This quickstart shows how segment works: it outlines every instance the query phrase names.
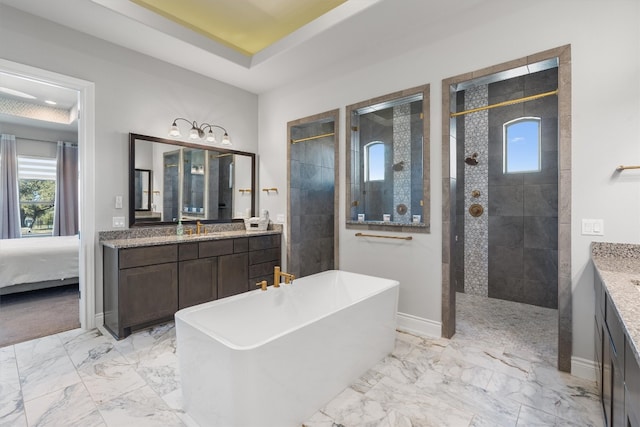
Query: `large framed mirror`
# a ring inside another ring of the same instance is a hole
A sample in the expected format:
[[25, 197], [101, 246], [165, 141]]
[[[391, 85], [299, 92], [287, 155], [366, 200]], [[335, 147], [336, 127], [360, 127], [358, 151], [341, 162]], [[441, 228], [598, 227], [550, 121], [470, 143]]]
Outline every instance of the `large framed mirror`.
[[130, 152], [129, 183], [129, 226], [142, 226], [172, 224], [178, 221], [227, 222], [240, 221], [247, 217], [255, 216], [255, 153], [250, 153], [131, 133], [129, 137]]
[[424, 85], [355, 104], [346, 107], [347, 154], [346, 158], [347, 174], [346, 196], [347, 202], [346, 227], [358, 229], [421, 232], [427, 233], [430, 229], [429, 118], [429, 85]]

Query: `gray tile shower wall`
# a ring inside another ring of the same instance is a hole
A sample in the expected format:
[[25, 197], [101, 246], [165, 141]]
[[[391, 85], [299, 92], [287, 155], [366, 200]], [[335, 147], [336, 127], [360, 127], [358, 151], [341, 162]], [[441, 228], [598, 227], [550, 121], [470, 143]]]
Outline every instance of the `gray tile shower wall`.
[[[557, 309], [558, 264], [557, 259], [558, 178], [557, 97], [547, 97], [541, 99], [490, 110], [489, 117], [489, 297], [497, 298]], [[521, 117], [541, 117], [541, 173], [503, 174], [503, 123]], [[557, 89], [557, 68], [496, 83], [489, 84], [489, 104]]]
[[[558, 115], [557, 98], [553, 96], [523, 103], [489, 110], [488, 123], [488, 154], [488, 200], [484, 215], [488, 216], [488, 293], [490, 297], [497, 298], [557, 309], [558, 187]], [[541, 171], [537, 173], [521, 173], [505, 174], [503, 170], [503, 124], [518, 117], [541, 117]], [[470, 270], [464, 267], [465, 253], [465, 237], [469, 241], [469, 233], [480, 232], [468, 226], [468, 195], [469, 168], [463, 161], [470, 154], [466, 143], [469, 120], [467, 116], [459, 116], [456, 122], [457, 146], [457, 166], [456, 219], [458, 226], [458, 237], [455, 247], [456, 266], [455, 277], [457, 292], [465, 292], [465, 280], [469, 280]], [[558, 83], [556, 68], [546, 71], [490, 84], [488, 88], [488, 105], [508, 100], [555, 90]], [[457, 111], [462, 111], [471, 107], [465, 104], [465, 92], [456, 93]]]
[[[290, 186], [291, 256], [288, 271], [300, 277], [334, 268], [334, 194], [335, 178], [333, 137], [327, 137], [293, 144], [290, 148]], [[292, 139], [296, 139], [334, 132], [333, 122], [301, 127], [293, 127], [291, 131]]]

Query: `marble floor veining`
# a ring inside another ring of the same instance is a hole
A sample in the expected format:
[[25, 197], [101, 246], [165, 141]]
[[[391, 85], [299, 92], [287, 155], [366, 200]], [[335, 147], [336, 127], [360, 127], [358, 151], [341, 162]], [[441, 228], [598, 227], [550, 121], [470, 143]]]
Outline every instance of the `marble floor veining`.
[[[604, 426], [595, 383], [557, 371], [555, 365], [557, 312], [553, 310], [458, 294], [457, 306], [458, 332], [452, 339], [426, 338], [398, 332], [395, 349], [392, 354], [373, 367], [357, 381], [339, 394], [303, 424], [308, 427], [367, 426]], [[182, 411], [174, 325], [170, 323], [136, 333], [119, 342], [97, 330], [87, 331], [75, 330], [6, 347], [0, 348], [0, 426], [189, 426], [194, 425]]]

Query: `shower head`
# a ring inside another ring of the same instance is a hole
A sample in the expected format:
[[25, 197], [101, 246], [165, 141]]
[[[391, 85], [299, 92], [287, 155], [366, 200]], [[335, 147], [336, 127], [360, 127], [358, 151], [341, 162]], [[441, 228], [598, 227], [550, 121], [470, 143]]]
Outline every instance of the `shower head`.
[[468, 157], [465, 159], [465, 163], [469, 165], [474, 166], [478, 164], [478, 160], [477, 159], [478, 153], [474, 153], [471, 157]]

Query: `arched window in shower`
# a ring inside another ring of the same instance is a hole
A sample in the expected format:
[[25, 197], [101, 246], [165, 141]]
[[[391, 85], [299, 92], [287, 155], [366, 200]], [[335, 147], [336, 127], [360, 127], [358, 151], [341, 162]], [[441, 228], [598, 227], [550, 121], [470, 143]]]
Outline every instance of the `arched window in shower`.
[[522, 117], [503, 124], [503, 171], [505, 174], [514, 173], [528, 173], [541, 171], [541, 119], [537, 117]]
[[365, 145], [365, 160], [364, 164], [365, 168], [365, 181], [385, 181], [385, 144], [381, 141], [374, 141]]

